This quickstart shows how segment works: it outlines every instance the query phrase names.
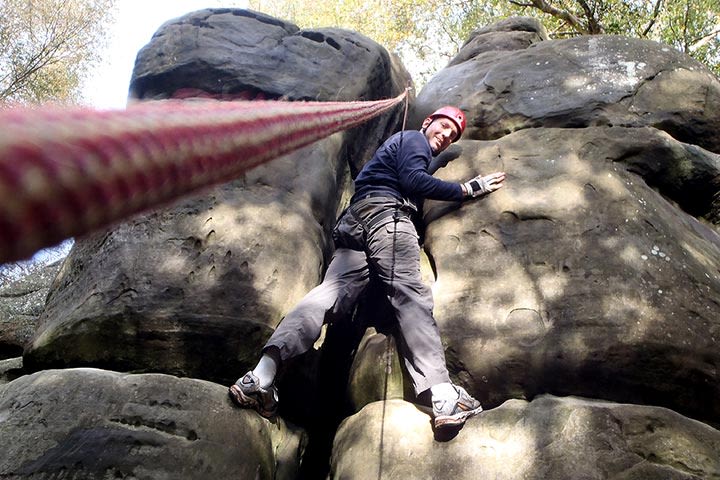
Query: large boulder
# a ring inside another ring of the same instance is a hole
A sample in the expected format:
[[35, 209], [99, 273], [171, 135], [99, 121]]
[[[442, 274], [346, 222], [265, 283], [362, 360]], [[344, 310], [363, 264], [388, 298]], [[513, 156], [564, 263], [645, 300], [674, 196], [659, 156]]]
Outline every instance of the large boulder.
[[[324, 263], [330, 252], [329, 235], [348, 185], [348, 165], [354, 170], [398, 122], [401, 108], [354, 130], [338, 134], [248, 172], [242, 178], [164, 210], [152, 212], [78, 242], [58, 276], [56, 286], [50, 293], [41, 326], [25, 353], [25, 367], [32, 371], [49, 367], [94, 366], [119, 370], [163, 372], [229, 383], [254, 364], [262, 345], [288, 310], [321, 279]], [[192, 13], [163, 25], [138, 56], [131, 84], [131, 96], [138, 100], [172, 97], [179, 91], [199, 91], [217, 98], [258, 97], [284, 97], [294, 100], [364, 100], [384, 98], [401, 94], [408, 80], [406, 71], [380, 46], [359, 34], [337, 29], [304, 31], [288, 23], [246, 10], [210, 9]]]
[[394, 337], [379, 333], [373, 328], [369, 328], [359, 344], [348, 377], [348, 394], [351, 408], [355, 412], [360, 411], [365, 405], [381, 399], [403, 399], [406, 394], [404, 387], [403, 373]]
[[662, 408], [611, 403], [579, 398], [543, 396], [532, 401], [512, 400], [467, 422], [464, 428], [451, 434], [433, 433], [430, 416], [412, 404], [398, 400], [372, 403], [343, 423], [338, 431], [334, 444], [330, 479], [350, 478], [358, 480], [383, 478], [387, 480], [452, 478], [460, 480], [474, 480], [479, 478], [540, 480], [615, 479], [633, 480], [656, 479], [687, 480], [720, 478], [720, 431]]
[[507, 171], [506, 187], [478, 201], [465, 203], [462, 207], [435, 202], [426, 204], [427, 231], [424, 244], [435, 270], [435, 313], [447, 347], [446, 354], [453, 373], [490, 407], [511, 398], [531, 398], [540, 393], [569, 394], [641, 404], [664, 405], [690, 416], [720, 425], [720, 379], [718, 375], [720, 330], [720, 237], [712, 228], [689, 215], [667, 199], [675, 196], [682, 205], [691, 191], [697, 203], [704, 197], [703, 211], [708, 211], [719, 189], [702, 196], [708, 182], [720, 175], [720, 156], [676, 141], [657, 129], [597, 128], [578, 129], [526, 129], [493, 141], [460, 141], [456, 158], [437, 174], [446, 179], [464, 179], [476, 172]]
[[[31, 370], [50, 367], [93, 366], [118, 370], [151, 371], [203, 378], [228, 383], [249, 368], [277, 322], [319, 279], [327, 246], [323, 225], [333, 223], [342, 169], [337, 160], [341, 137], [336, 136], [248, 173], [243, 179], [221, 186], [198, 198], [191, 199], [169, 209], [154, 212], [77, 242], [59, 273], [55, 288], [50, 292], [40, 328], [24, 354], [26, 367]], [[298, 175], [282, 175], [287, 168], [298, 168]]]
[[504, 55], [511, 51], [525, 49], [538, 42], [548, 40], [547, 32], [538, 19], [529, 17], [512, 17], [472, 32], [459, 51], [447, 66], [456, 65], [476, 57], [482, 53], [493, 52], [498, 55]]
[[390, 58], [386, 50], [375, 42], [354, 32], [331, 28], [304, 30], [289, 22], [249, 10], [221, 8], [200, 10], [166, 23], [160, 27], [151, 40], [138, 54], [130, 86], [131, 99], [166, 98], [180, 90], [192, 88], [225, 96], [276, 98], [282, 97], [292, 100], [345, 100], [372, 99], [396, 94], [388, 78]]
[[[694, 144], [715, 152], [720, 152], [720, 138], [716, 133], [720, 127], [720, 81], [703, 65], [669, 46], [650, 41], [617, 36], [582, 36], [567, 40], [533, 42], [530, 47], [509, 52], [499, 46], [480, 52], [463, 53], [465, 49], [473, 49], [473, 44], [466, 45], [457, 56], [467, 59], [442, 70], [423, 89], [418, 96], [412, 123], [417, 124], [438, 105], [449, 103], [458, 105], [468, 113], [468, 128], [465, 138], [483, 139], [496, 138], [524, 128], [545, 127], [576, 128], [601, 125], [638, 127], [653, 126], [668, 132], [681, 141]], [[495, 32], [479, 36], [495, 38], [508, 32]]]
[[[355, 32], [334, 28], [302, 29], [291, 23], [252, 10], [217, 8], [196, 11], [167, 23], [160, 27], [151, 40], [138, 54], [130, 86], [130, 99], [150, 99], [189, 94], [194, 91], [220, 98], [254, 99], [259, 98], [317, 101], [340, 101], [371, 100], [393, 97], [402, 92], [412, 80], [399, 60], [376, 42]], [[354, 168], [362, 164], [391, 130], [398, 126], [401, 110], [397, 109], [393, 114], [383, 116], [351, 131], [350, 136], [344, 147]]]
[[208, 382], [157, 374], [135, 375], [92, 369], [72, 369], [47, 371], [26, 376], [0, 387], [0, 478], [65, 478], [84, 479], [113, 478], [178, 479], [252, 478], [257, 479], [296, 479], [305, 440], [303, 432], [279, 419], [271, 422], [250, 411], [236, 409], [229, 400], [225, 388]]
[[[448, 180], [464, 180], [482, 172], [507, 171], [506, 188], [486, 198], [463, 205], [427, 203], [425, 249], [431, 259], [437, 315], [452, 375], [491, 407], [513, 397], [530, 398], [542, 393], [571, 394], [642, 404], [661, 405], [720, 426], [717, 341], [720, 333], [720, 238], [716, 224], [720, 222], [720, 161], [716, 136], [720, 82], [704, 66], [665, 45], [617, 36], [592, 36], [560, 41], [536, 41], [542, 34], [530, 21], [515, 19], [476, 34], [483, 42], [467, 42], [451, 66], [437, 74], [418, 95], [412, 123], [416, 124], [440, 103], [456, 103], [467, 112], [470, 125], [463, 140], [437, 160], [437, 165], [450, 164], [438, 175]], [[509, 33], [538, 35], [526, 47]]]
[[[696, 62], [659, 44], [612, 36], [548, 42], [536, 21], [513, 19], [476, 32], [453, 62], [424, 88], [417, 100], [411, 125], [442, 103], [459, 104], [468, 114], [471, 123], [464, 138], [434, 162], [446, 180], [466, 180], [480, 172], [506, 171], [509, 177], [503, 190], [466, 204], [426, 202], [425, 273], [433, 282], [436, 310], [451, 376], [491, 409], [451, 438], [433, 437], [428, 413], [400, 400], [414, 398], [404, 384], [381, 291], [368, 291], [353, 320], [330, 325], [309, 355], [285, 366], [280, 378], [281, 416], [309, 428], [301, 478], [324, 478], [337, 424], [351, 411], [334, 440], [331, 478], [478, 478], [718, 478], [719, 387], [720, 266], [720, 162], [717, 153], [718, 81]], [[329, 230], [349, 191], [347, 165], [354, 172], [397, 123], [397, 112], [350, 132], [342, 133], [247, 173], [243, 178], [79, 241], [58, 275], [42, 317], [42, 325], [23, 356], [28, 370], [85, 365], [125, 370], [165, 372], [228, 383], [248, 369], [279, 319], [320, 279], [330, 249]], [[164, 25], [139, 58], [130, 94], [138, 100], [200, 94], [217, 98], [366, 99], [393, 96], [404, 89], [403, 72], [382, 49], [364, 37], [333, 29], [307, 31], [247, 10], [215, 9], [198, 12]], [[186, 425], [160, 409], [141, 415], [126, 383], [140, 377], [98, 371], [72, 370], [21, 377], [0, 389], [0, 426], [15, 435], [32, 422], [60, 429], [49, 437], [61, 447], [38, 441], [40, 452], [30, 459], [21, 452], [36, 435], [2, 457], [0, 476], [41, 476], [45, 464], [60, 469], [73, 460], [74, 472], [110, 473], [89, 448], [65, 430], [68, 421], [85, 426], [84, 418], [51, 417], [44, 402], [37, 417], [33, 403], [47, 385], [76, 405], [73, 388], [97, 404], [90, 424], [109, 428], [102, 418], [121, 418], [143, 431], [173, 423], [176, 431], [188, 432]], [[222, 386], [161, 375], [141, 376], [164, 392], [184, 391], [193, 402], [209, 396], [212, 422], [221, 417], [228, 431], [217, 435], [228, 445], [236, 441], [235, 417], [242, 414], [242, 428], [257, 433], [248, 461], [262, 477], [273, 473], [272, 441], [265, 436], [267, 423], [254, 413], [231, 410]], [[148, 386], [142, 405], [165, 409], [164, 397]], [[329, 84], [347, 87], [330, 97], [316, 77], [321, 67]], [[153, 473], [162, 478], [163, 468], [182, 477], [178, 464], [161, 463]], [[595, 400], [557, 399], [545, 394], [591, 396]], [[154, 450], [140, 460], [154, 466]], [[99, 446], [125, 445], [114, 437]]]
[[[720, 426], [717, 342], [720, 338], [720, 237], [713, 227], [681, 210], [718, 219], [720, 156], [672, 139], [667, 133], [648, 127], [640, 129], [594, 127], [582, 129], [526, 129], [493, 141], [462, 140], [435, 160], [439, 177], [449, 180], [468, 178], [478, 172], [507, 171], [506, 187], [488, 197], [469, 203], [425, 202], [425, 250], [430, 258], [425, 270], [432, 276], [436, 317], [441, 331], [451, 374], [490, 408], [510, 398], [531, 398], [544, 392], [593, 397], [633, 403], [665, 406]], [[379, 388], [388, 381], [385, 357], [394, 347], [376, 336], [358, 350], [357, 363], [366, 367], [350, 379], [356, 410], [375, 399], [398, 398], [398, 381], [391, 381], [388, 393]]]

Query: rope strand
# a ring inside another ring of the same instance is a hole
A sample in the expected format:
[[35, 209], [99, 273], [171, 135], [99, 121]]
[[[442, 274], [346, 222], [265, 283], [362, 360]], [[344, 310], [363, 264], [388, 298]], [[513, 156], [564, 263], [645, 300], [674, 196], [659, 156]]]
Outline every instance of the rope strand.
[[340, 131], [359, 125], [396, 106], [406, 96], [405, 92], [395, 98], [377, 101], [335, 102], [235, 101], [231, 102], [170, 100], [140, 103], [123, 110], [111, 111], [51, 108], [13, 109], [0, 112], [0, 229], [0, 263], [27, 257], [36, 251], [70, 237], [76, 237], [125, 219], [131, 215], [160, 206], [205, 188], [232, 180], [247, 170]]

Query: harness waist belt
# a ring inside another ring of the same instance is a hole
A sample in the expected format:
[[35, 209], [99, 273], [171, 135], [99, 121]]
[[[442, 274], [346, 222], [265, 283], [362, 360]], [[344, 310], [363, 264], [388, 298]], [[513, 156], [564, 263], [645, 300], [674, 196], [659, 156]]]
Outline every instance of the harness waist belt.
[[402, 209], [402, 204], [398, 204], [390, 206], [372, 215], [365, 221], [352, 204], [347, 211], [364, 227], [367, 233], [387, 219], [395, 215], [402, 216], [410, 216], [410, 212]]
[[390, 209], [384, 210], [378, 213], [367, 220], [367, 225], [368, 229], [372, 229], [382, 222], [384, 220], [396, 214], [396, 211], [399, 215], [400, 210], [397, 208]]
[[351, 203], [353, 203], [372, 198], [387, 198], [398, 202], [402, 202], [402, 200], [395, 196], [390, 193], [383, 191], [377, 191], [373, 191], [367, 192], [359, 196], [354, 195], [351, 199]]

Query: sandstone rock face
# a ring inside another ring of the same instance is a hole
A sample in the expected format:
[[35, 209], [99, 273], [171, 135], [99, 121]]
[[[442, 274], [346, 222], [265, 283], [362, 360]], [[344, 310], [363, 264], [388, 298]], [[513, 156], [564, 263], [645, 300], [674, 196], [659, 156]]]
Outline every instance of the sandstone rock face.
[[280, 420], [272, 423], [251, 412], [234, 408], [228, 398], [225, 388], [212, 383], [157, 374], [134, 375], [91, 369], [71, 369], [47, 371], [23, 377], [0, 388], [0, 437], [4, 446], [0, 451], [0, 472], [4, 478], [68, 478], [85, 479], [113, 478], [194, 479], [226, 478], [291, 479], [296, 477], [304, 442], [303, 433]]
[[720, 156], [705, 149], [717, 151], [716, 137], [704, 128], [717, 122], [717, 102], [720, 83], [700, 65], [665, 46], [621, 37], [585, 37], [566, 41], [541, 42], [507, 56], [498, 48], [480, 53], [439, 73], [418, 96], [416, 116], [430, 109], [430, 102], [456, 102], [468, 110], [475, 126], [464, 138], [500, 138], [495, 141], [461, 141], [444, 162], [455, 159], [440, 176], [458, 181], [481, 172], [508, 171], [506, 189], [456, 211], [453, 206], [435, 204], [426, 209], [427, 233], [425, 247], [434, 264], [437, 317], [448, 346], [446, 353], [457, 378], [473, 386], [473, 392], [492, 406], [512, 397], [530, 398], [539, 393], [574, 394], [642, 404], [663, 405], [719, 425], [717, 350], [720, 328], [720, 240], [715, 229], [687, 214], [717, 223], [720, 192]]
[[[254, 171], [245, 178], [216, 189], [202, 197], [186, 201], [178, 206], [139, 217], [108, 232], [102, 232], [76, 244], [58, 275], [57, 288], [51, 292], [42, 319], [44, 323], [25, 354], [27, 368], [36, 369], [51, 366], [90, 365], [120, 370], [154, 371], [231, 382], [254, 361], [276, 322], [320, 277], [325, 247], [323, 225], [331, 225], [337, 202], [330, 197], [337, 194], [341, 184], [339, 173], [343, 170], [337, 159], [340, 135]], [[298, 167], [300, 175], [284, 176], [282, 170]], [[300, 265], [295, 261], [298, 256], [307, 260]]]
[[[443, 70], [430, 81], [418, 96], [416, 105], [415, 124], [436, 107], [447, 103], [456, 104], [469, 113], [465, 138], [483, 139], [496, 138], [524, 128], [543, 127], [575, 128], [600, 125], [637, 127], [652, 126], [668, 132], [677, 140], [694, 144], [715, 152], [720, 152], [720, 139], [715, 133], [720, 125], [720, 81], [702, 65], [668, 46], [648, 41], [616, 36], [583, 36], [575, 39], [534, 43], [530, 48], [519, 47], [510, 54], [498, 45], [477, 54], [470, 43], [457, 55], [459, 59], [467, 59]], [[478, 36], [496, 38], [506, 32]]]
[[[403, 399], [405, 393], [403, 389], [403, 373], [397, 353], [397, 348], [393, 337], [377, 333], [374, 328], [369, 328], [358, 347], [349, 376], [348, 390], [353, 411], [359, 411], [366, 405], [379, 399]], [[386, 372], [386, 374], [378, 375], [378, 372]]]
[[[425, 249], [431, 260], [435, 309], [452, 378], [468, 387], [487, 407], [496, 407], [511, 398], [533, 398], [546, 392], [558, 395], [579, 395], [642, 405], [662, 405], [715, 426], [720, 425], [717, 355], [720, 326], [720, 238], [717, 234], [720, 163], [714, 136], [703, 130], [718, 110], [706, 107], [717, 100], [718, 81], [690, 60], [660, 45], [616, 37], [596, 37], [560, 42], [540, 42], [524, 50], [515, 36], [505, 45], [491, 32], [480, 48], [468, 42], [451, 66], [441, 72], [420, 92], [415, 107], [415, 123], [443, 103], [457, 103], [477, 120], [461, 141], [435, 161], [444, 180], [464, 180], [480, 172], [507, 171], [506, 188], [486, 198], [461, 205], [427, 201]], [[495, 472], [468, 467], [467, 473], [451, 469], [466, 460], [448, 461], [434, 443], [427, 453], [394, 452], [385, 458], [373, 450], [375, 475], [406, 477], [414, 467], [413, 478], [437, 478], [438, 472], [495, 478]], [[374, 469], [356, 441], [364, 432], [344, 426], [336, 438], [332, 478], [362, 478], [361, 470], [348, 467], [356, 461], [366, 472]], [[585, 478], [580, 472], [589, 452], [573, 450], [548, 463], [547, 458], [507, 474], [509, 478]], [[665, 466], [685, 465], [671, 456], [647, 472], [639, 460], [660, 456], [643, 451], [618, 478], [713, 478], [718, 473], [686, 469], [679, 473]], [[407, 417], [401, 415], [402, 429], [385, 423], [384, 430], [398, 434], [382, 441], [383, 446], [402, 444], [430, 436], [414, 432]], [[624, 68], [637, 64], [652, 70], [645, 81], [634, 81]], [[456, 438], [457, 448], [478, 453], [471, 440]], [[720, 458], [717, 441], [704, 450], [704, 458]], [[587, 91], [569, 90], [568, 77], [585, 83]], [[603, 470], [614, 462], [607, 456], [591, 456]], [[568, 70], [557, 66], [565, 54], [576, 59]], [[676, 89], [702, 93], [695, 96], [670, 95]], [[378, 383], [386, 375], [382, 368], [375, 368]], [[417, 469], [417, 457], [430, 466]], [[408, 470], [393, 466], [408, 460]], [[536, 72], [546, 62], [554, 68]], [[587, 478], [608, 478], [602, 474], [588, 474]], [[357, 422], [369, 421], [359, 413]]]
[[[388, 80], [389, 56], [382, 47], [356, 33], [337, 29], [301, 30], [295, 25], [254, 11], [235, 9], [207, 9], [194, 12], [165, 24], [155, 34], [149, 44], [139, 51], [130, 88], [131, 97], [139, 99], [166, 98], [178, 90], [192, 88], [229, 95], [249, 96], [251, 92], [267, 98], [284, 97], [293, 100], [346, 100], [369, 99], [395, 94]], [[193, 84], [187, 85], [187, 77], [193, 77]]]
[[543, 480], [549, 478], [561, 480], [620, 478], [630, 480], [653, 478], [674, 479], [707, 479], [720, 477], [720, 431], [661, 408], [603, 402], [569, 397], [542, 396], [530, 402], [512, 400], [469, 421], [454, 437], [434, 439], [429, 416], [411, 404], [397, 400], [372, 403], [342, 424], [335, 439], [330, 478], [351, 478], [357, 480], [382, 478], [387, 480], [452, 478], [474, 480], [479, 478]]
[[[235, 9], [204, 9], [164, 24], [156, 33], [150, 43], [139, 52], [130, 86], [130, 99], [167, 98], [191, 89], [227, 98], [283, 98], [291, 100], [345, 101], [370, 100], [393, 97], [402, 92], [411, 80], [402, 63], [374, 41], [354, 32], [332, 28], [301, 30], [295, 25], [254, 11]], [[401, 113], [399, 109], [393, 114], [384, 116], [352, 131], [345, 146], [353, 168], [363, 163], [385, 137], [385, 132], [396, 127]]]
[[[603, 36], [551, 42], [536, 20], [513, 18], [474, 32], [457, 57], [418, 94], [410, 125], [444, 102], [459, 104], [471, 120], [465, 137], [432, 163], [443, 179], [458, 181], [501, 169], [509, 174], [503, 190], [464, 204], [425, 202], [424, 273], [433, 286], [436, 313], [452, 378], [481, 400], [487, 411], [457, 432], [433, 433], [426, 404], [409, 393], [391, 335], [394, 327], [380, 290], [366, 292], [355, 316], [332, 324], [312, 351], [286, 366], [280, 377], [281, 417], [272, 422], [230, 406], [224, 386], [249, 369], [278, 321], [319, 280], [331, 249], [329, 231], [349, 192], [348, 177], [397, 125], [399, 111], [251, 171], [235, 181], [78, 242], [56, 278], [37, 331], [22, 357], [27, 371], [83, 365], [135, 373], [123, 374], [99, 370], [50, 370], [15, 379], [18, 361], [0, 364], [0, 400], [0, 445], [0, 477], [134, 478], [327, 478], [357, 478], [720, 479], [720, 379], [718, 375], [720, 327], [720, 162], [718, 144], [718, 80], [691, 59], [657, 43]], [[130, 96], [139, 100], [203, 93], [219, 98], [276, 98], [334, 100], [382, 98], [400, 94], [408, 80], [403, 66], [365, 37], [334, 29], [305, 31], [282, 21], [244, 10], [218, 9], [197, 12], [164, 25], [138, 58]]]
[[[691, 179], [699, 151], [653, 129], [597, 128], [575, 129], [526, 129], [493, 141], [459, 141], [460, 156], [439, 174], [446, 178], [468, 178], [473, 171], [507, 171], [506, 188], [476, 202], [469, 202], [454, 210], [440, 203], [426, 204], [427, 232], [425, 246], [434, 263], [437, 280], [434, 287], [437, 320], [446, 342], [448, 360], [463, 383], [473, 385], [473, 392], [491, 406], [512, 397], [531, 398], [540, 393], [571, 394], [643, 404], [664, 405], [696, 418], [720, 424], [718, 372], [720, 331], [720, 239], [712, 229], [687, 214], [650, 187], [647, 182], [673, 184], [678, 191], [689, 191], [693, 183], [677, 177], [675, 168], [681, 164]], [[704, 151], [702, 165], [715, 165], [711, 179], [720, 173], [720, 156]], [[650, 173], [660, 156], [663, 166]]]
[[474, 31], [466, 41], [460, 51], [450, 62], [448, 66], [456, 65], [476, 57], [481, 54], [488, 52], [508, 52], [525, 49], [538, 42], [548, 40], [547, 33], [541, 23], [536, 18], [522, 17], [513, 17]]
[[[91, 366], [122, 370], [163, 372], [224, 382], [231, 382], [253, 365], [263, 344], [283, 315], [321, 278], [324, 261], [329, 252], [328, 233], [334, 222], [347, 182], [348, 165], [355, 169], [398, 120], [399, 109], [355, 130], [336, 135], [250, 172], [243, 178], [174, 207], [149, 214], [78, 243], [58, 277], [57, 287], [51, 292], [42, 319], [42, 325], [25, 355], [26, 368], [33, 370], [50, 367]], [[385, 98], [402, 93], [408, 74], [379, 45], [355, 33], [340, 30], [304, 31], [293, 25], [249, 11], [228, 9], [202, 10], [165, 24], [138, 56], [130, 94], [140, 100], [174, 96], [178, 91], [198, 90], [222, 97], [285, 97], [295, 100], [349, 100]]]
[[60, 262], [55, 262], [30, 273], [15, 281], [0, 285], [0, 359], [20, 356], [26, 344], [32, 337], [45, 305], [45, 301], [52, 281], [60, 267]]
[[23, 366], [22, 357], [17, 357], [1, 360], [0, 361], [0, 384], [4, 384], [9, 382], [17, 378], [23, 374], [22, 368]]

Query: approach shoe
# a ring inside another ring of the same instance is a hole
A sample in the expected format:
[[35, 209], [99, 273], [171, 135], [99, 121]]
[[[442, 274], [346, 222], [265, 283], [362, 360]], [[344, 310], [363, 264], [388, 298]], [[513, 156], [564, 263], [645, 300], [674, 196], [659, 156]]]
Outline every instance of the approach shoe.
[[273, 416], [277, 413], [278, 403], [278, 395], [277, 388], [273, 385], [266, 389], [261, 387], [258, 379], [251, 371], [247, 373], [234, 384], [229, 387], [229, 395], [233, 402], [239, 406], [245, 408], [251, 408], [255, 410], [264, 417], [269, 418]]
[[465, 389], [456, 385], [452, 385], [458, 394], [457, 398], [452, 399], [444, 398], [437, 398], [433, 397], [432, 401], [434, 421], [435, 428], [450, 427], [455, 427], [463, 425], [467, 419], [482, 412], [482, 408], [479, 402], [468, 394]]

